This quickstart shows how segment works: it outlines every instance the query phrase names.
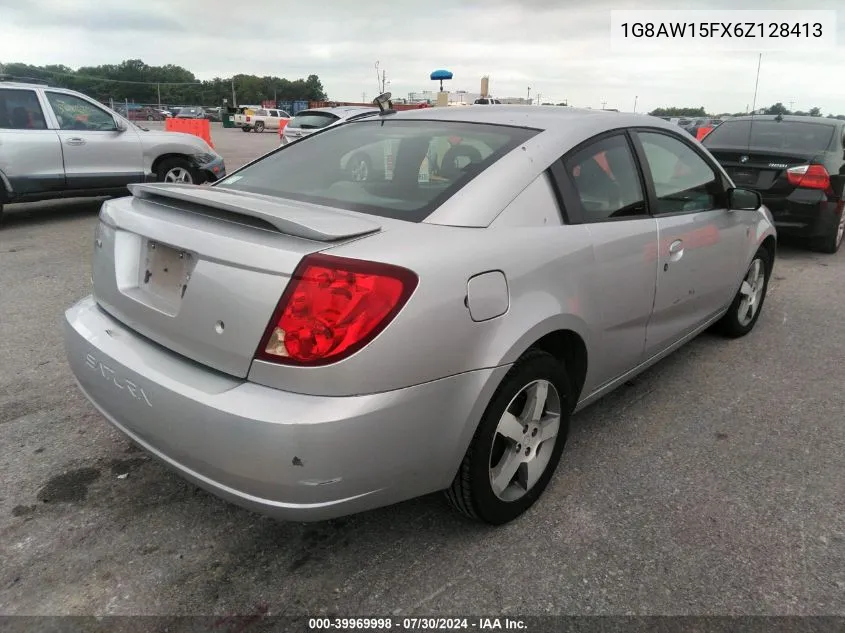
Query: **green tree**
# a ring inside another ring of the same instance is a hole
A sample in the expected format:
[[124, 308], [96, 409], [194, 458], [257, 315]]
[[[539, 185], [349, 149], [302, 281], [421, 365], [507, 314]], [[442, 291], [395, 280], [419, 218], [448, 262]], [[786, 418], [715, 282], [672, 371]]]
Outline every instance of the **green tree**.
[[765, 114], [770, 115], [776, 115], [780, 114], [782, 115], [786, 115], [790, 114], [789, 109], [785, 107], [783, 103], [778, 102], [773, 105], [765, 109]]
[[707, 117], [706, 110], [702, 107], [692, 108], [694, 107], [670, 107], [668, 108], [658, 108], [648, 113], [651, 115], [659, 117]]
[[293, 101], [298, 100], [326, 100], [325, 90], [318, 76], [313, 74], [304, 79], [291, 80], [274, 76], [259, 77], [254, 75], [238, 74], [231, 78], [217, 78], [200, 82], [191, 71], [177, 65], [151, 66], [139, 59], [129, 59], [116, 64], [81, 67], [75, 70], [63, 65], [36, 66], [20, 63], [9, 63], [4, 66], [4, 73], [20, 80], [45, 81], [54, 86], [77, 90], [105, 103], [112, 100], [117, 104], [125, 101], [152, 104], [159, 102], [159, 93], [163, 104], [178, 105], [219, 105], [225, 99], [231, 101], [233, 83], [238, 103], [257, 104], [265, 100]]

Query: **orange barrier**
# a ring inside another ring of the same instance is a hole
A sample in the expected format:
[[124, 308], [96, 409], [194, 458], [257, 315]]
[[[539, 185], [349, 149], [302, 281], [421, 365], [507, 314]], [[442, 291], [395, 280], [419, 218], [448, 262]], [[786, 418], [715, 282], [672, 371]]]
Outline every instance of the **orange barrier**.
[[279, 137], [281, 137], [286, 126], [289, 122], [289, 119], [281, 119], [278, 133]]
[[713, 126], [705, 126], [698, 128], [696, 137], [699, 142], [710, 133], [714, 129]]
[[165, 127], [166, 131], [170, 131], [188, 133], [199, 137], [206, 141], [210, 147], [214, 148], [210, 132], [210, 122], [205, 119], [181, 119], [173, 117], [167, 117]]

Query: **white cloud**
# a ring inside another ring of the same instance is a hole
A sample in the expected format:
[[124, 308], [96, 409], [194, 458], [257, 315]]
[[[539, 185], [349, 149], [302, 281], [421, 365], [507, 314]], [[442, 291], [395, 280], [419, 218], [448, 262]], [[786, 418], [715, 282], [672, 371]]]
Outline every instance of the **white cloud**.
[[[375, 60], [379, 60], [395, 95], [435, 87], [428, 77], [435, 68], [449, 68], [456, 76], [449, 87], [477, 91], [482, 74], [490, 74], [492, 91], [499, 96], [525, 96], [528, 87], [545, 100], [567, 100], [574, 105], [630, 109], [637, 99], [638, 111], [673, 105], [705, 106], [710, 111], [743, 111], [752, 101], [757, 63], [756, 53], [668, 54], [618, 54], [611, 52], [609, 38], [610, 10], [627, 8], [713, 9], [715, 17], [721, 9], [795, 9], [795, 3], [782, 0], [735, 2], [727, 0], [670, 0], [647, 2], [597, 0], [577, 3], [558, 0], [403, 0], [367, 3], [332, 0], [278, 4], [262, 0], [237, 5], [228, 0], [145, 0], [141, 5], [111, 0], [0, 0], [0, 62], [17, 61], [36, 64], [99, 65], [137, 57], [152, 65], [172, 63], [186, 67], [201, 78], [247, 73], [297, 78], [317, 73], [333, 99], [356, 100], [376, 92]], [[793, 101], [795, 108], [821, 107], [824, 112], [845, 113], [845, 92], [839, 79], [845, 47], [845, 12], [839, 10], [839, 51], [818, 53], [765, 53], [761, 69], [758, 105]], [[816, 0], [812, 9], [837, 9], [841, 0]]]

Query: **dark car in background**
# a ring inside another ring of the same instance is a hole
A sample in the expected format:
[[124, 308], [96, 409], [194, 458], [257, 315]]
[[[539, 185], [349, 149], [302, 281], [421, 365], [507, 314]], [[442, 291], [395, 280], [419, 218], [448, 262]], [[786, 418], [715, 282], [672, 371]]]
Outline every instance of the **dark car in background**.
[[723, 123], [723, 119], [699, 118], [694, 120], [691, 120], [685, 124], [679, 122], [679, 125], [691, 135], [697, 138], [699, 129], [708, 127], [711, 128], [715, 128]]
[[826, 253], [836, 253], [840, 248], [845, 230], [845, 121], [818, 117], [796, 116], [768, 116], [759, 115], [729, 119], [713, 130], [702, 142], [727, 171], [737, 186], [756, 190], [762, 195], [764, 203], [771, 211], [779, 234], [807, 238], [816, 249]]
[[205, 119], [207, 116], [205, 109], [199, 106], [187, 106], [179, 109], [178, 113], [174, 114], [176, 118], [189, 119]]
[[155, 108], [147, 106], [135, 106], [131, 103], [127, 110], [126, 106], [116, 106], [115, 111], [131, 121], [163, 121], [167, 116], [161, 111]]

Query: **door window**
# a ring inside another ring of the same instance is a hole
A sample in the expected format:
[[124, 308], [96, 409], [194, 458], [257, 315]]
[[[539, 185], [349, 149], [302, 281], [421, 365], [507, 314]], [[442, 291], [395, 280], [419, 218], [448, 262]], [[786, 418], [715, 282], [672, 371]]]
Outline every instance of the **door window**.
[[46, 129], [46, 123], [35, 90], [0, 89], [0, 129], [16, 129], [20, 130], [31, 129]]
[[725, 192], [719, 176], [707, 162], [688, 145], [666, 134], [643, 132], [638, 132], [651, 173], [657, 198], [656, 214], [664, 214], [703, 211], [722, 207]]
[[279, 116], [279, 115], [278, 111], [274, 110], [270, 110], [270, 116], [274, 118], [278, 118]]
[[573, 183], [581, 203], [584, 222], [596, 222], [645, 214], [644, 197], [639, 174], [632, 152], [624, 135], [614, 135], [595, 142], [579, 150], [565, 160], [566, 171]]
[[112, 115], [106, 111], [81, 98], [67, 94], [47, 92], [47, 98], [58, 120], [60, 129], [65, 130], [92, 131], [116, 131], [115, 121]]

